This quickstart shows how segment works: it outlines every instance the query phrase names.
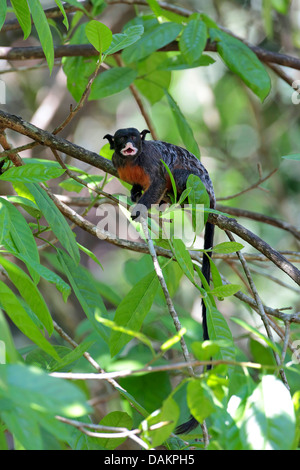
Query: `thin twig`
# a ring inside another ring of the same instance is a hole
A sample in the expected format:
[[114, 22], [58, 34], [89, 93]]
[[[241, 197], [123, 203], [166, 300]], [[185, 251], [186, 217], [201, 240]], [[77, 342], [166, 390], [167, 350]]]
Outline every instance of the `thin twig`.
[[[133, 85], [135, 84], [131, 84], [129, 87], [132, 94], [149, 129], [154, 140], [158, 140], [158, 138], [155, 129], [154, 124], [153, 124], [149, 114], [146, 109], [139, 94], [137, 88]], [[122, 67], [123, 65], [120, 54], [115, 54], [115, 59], [119, 67]]]
[[83, 106], [86, 100], [92, 85], [94, 81], [98, 74], [100, 68], [102, 64], [100, 59], [99, 59], [95, 69], [91, 76], [85, 89], [79, 101], [73, 110], [72, 106], [69, 114], [61, 124], [54, 129], [52, 133], [55, 135], [65, 128], [68, 123], [73, 119], [78, 112]]
[[[155, 271], [162, 288], [166, 301], [169, 312], [173, 320], [174, 326], [178, 334], [182, 329], [181, 324], [171, 298], [164, 278], [162, 270], [159, 264], [157, 256], [152, 239], [150, 238], [149, 233], [148, 227], [146, 219], [142, 217], [141, 222], [144, 233], [146, 240], [153, 263]], [[190, 361], [189, 353], [184, 339], [182, 335], [180, 337], [180, 341], [184, 357], [187, 363]], [[191, 367], [187, 367], [191, 376], [195, 375], [193, 370]]]
[[[0, 59], [10, 60], [8, 61], [19, 60], [46, 59], [43, 48], [39, 46], [33, 46], [29, 47], [0, 47]], [[295, 69], [300, 71], [300, 59], [292, 56], [263, 49], [257, 46], [248, 46], [257, 56], [259, 60], [268, 64], [273, 63]], [[55, 59], [65, 57], [87, 57], [96, 56], [100, 53], [90, 44], [86, 44], [72, 45], [60, 45], [54, 47], [54, 55]], [[174, 41], [158, 50], [161, 51], [178, 51], [178, 41]], [[208, 42], [205, 47], [205, 51], [213, 52], [217, 52], [217, 44], [212, 42]]]
[[253, 184], [247, 188], [239, 192], [229, 196], [223, 197], [219, 197], [218, 196], [217, 201], [223, 201], [232, 199], [240, 196], [256, 188], [262, 189], [264, 188], [260, 188], [260, 184], [264, 182], [268, 179], [276, 172], [277, 172], [277, 169], [273, 169], [268, 175], [263, 178], [260, 177], [257, 182]]
[[287, 350], [289, 344], [290, 332], [290, 322], [286, 322], [285, 325], [285, 333], [283, 345], [281, 357], [281, 363], [283, 366], [285, 358]]
[[8, 157], [15, 166], [22, 166], [22, 160], [19, 156], [19, 155], [13, 152], [11, 152], [11, 145], [8, 143], [4, 129], [6, 129], [4, 127], [0, 127], [0, 144], [4, 150], [7, 154]]
[[[268, 336], [271, 341], [274, 342], [272, 331], [271, 331], [268, 319], [254, 282], [252, 278], [251, 274], [246, 261], [241, 251], [236, 251], [242, 265], [250, 286], [252, 292], [254, 296], [257, 306], [259, 315], [260, 315], [266, 330]], [[284, 370], [280, 368], [280, 374], [283, 382], [286, 386], [289, 391], [290, 389]], [[281, 361], [277, 351], [273, 350], [274, 357], [276, 362], [278, 366], [281, 365]], [[225, 232], [230, 240], [230, 241], [234, 242], [235, 240], [233, 236], [230, 232], [226, 230]]]
[[[54, 329], [61, 337], [63, 339], [71, 345], [74, 349], [78, 347], [78, 345], [61, 327], [53, 320]], [[83, 353], [83, 357], [92, 365], [92, 367], [96, 369], [98, 373], [105, 373], [105, 370], [101, 368], [101, 367], [93, 358], [87, 351]], [[107, 380], [114, 388], [118, 389], [118, 390], [123, 388], [113, 379], [109, 378]]]
[[256, 212], [247, 210], [246, 209], [227, 206], [217, 204], [217, 210], [221, 211], [234, 216], [246, 218], [274, 226], [289, 232], [296, 238], [300, 241], [300, 230], [293, 225], [281, 220], [271, 216]]
[[[59, 138], [50, 133], [38, 128], [16, 116], [4, 112], [0, 109], [0, 123], [4, 126], [8, 127], [22, 134], [24, 134], [50, 147], [63, 152], [98, 168], [117, 177], [117, 172], [110, 161], [102, 157], [95, 153], [73, 144], [65, 139]], [[275, 264], [295, 281], [300, 286], [300, 271], [285, 258], [256, 235], [239, 224], [234, 220], [219, 214], [209, 214], [209, 222], [218, 225], [222, 230], [227, 229], [232, 232], [235, 233], [265, 255]]]
[[185, 369], [191, 367], [195, 368], [197, 367], [211, 365], [214, 367], [220, 365], [224, 365], [235, 366], [243, 368], [248, 368], [260, 370], [265, 369], [276, 370], [279, 366], [268, 364], [262, 364], [249, 361], [237, 361], [231, 360], [219, 359], [217, 360], [193, 360], [188, 362], [184, 361], [183, 362], [173, 363], [157, 366], [149, 366], [138, 369], [126, 369], [112, 372], [100, 373], [86, 373], [64, 372], [53, 372], [49, 374], [50, 376], [70, 380], [95, 380], [99, 381], [103, 380], [127, 377], [134, 374], [147, 373], [151, 373]]
[[[140, 429], [129, 430], [126, 428], [120, 428], [89, 423], [84, 423], [79, 421], [73, 420], [57, 415], [56, 418], [59, 421], [72, 426], [76, 428], [85, 434], [91, 437], [96, 438], [107, 438], [111, 439], [118, 438], [129, 438], [133, 440], [139, 444], [143, 449], [149, 450], [149, 445], [136, 435], [142, 432]], [[108, 432], [93, 432], [88, 430], [91, 429], [96, 429], [104, 431]], [[169, 423], [160, 423], [158, 424], [165, 425]]]
[[[49, 196], [54, 202], [58, 208], [67, 218], [86, 231], [94, 236], [107, 241], [117, 246], [134, 251], [144, 253], [149, 253], [149, 248], [147, 244], [143, 243], [130, 241], [118, 238], [117, 236], [94, 225], [85, 219], [68, 206], [61, 201], [56, 197], [53, 194], [48, 188], [45, 188]], [[270, 307], [266, 307], [266, 312], [284, 321], [288, 320], [292, 322], [300, 323], [300, 313], [290, 314], [286, 314]], [[253, 308], [256, 309], [256, 304], [253, 299], [240, 291], [233, 295], [245, 302]], [[166, 257], [168, 258], [173, 257], [173, 253], [169, 250], [157, 246], [155, 248], [157, 255]], [[198, 252], [191, 252], [192, 259], [193, 259], [201, 264], [201, 258]], [[221, 276], [225, 283], [227, 283], [226, 279]]]
[[95, 187], [94, 182], [93, 184], [87, 183], [80, 178], [72, 171], [68, 169], [68, 168], [60, 157], [58, 153], [55, 149], [51, 148], [52, 152], [54, 156], [58, 162], [65, 171], [65, 172], [70, 178], [84, 186], [90, 190], [94, 191], [94, 192], [100, 196], [103, 196], [115, 204], [121, 204], [125, 206], [127, 209], [128, 205], [127, 207], [122, 201], [120, 201], [109, 193], [99, 189], [100, 188]]

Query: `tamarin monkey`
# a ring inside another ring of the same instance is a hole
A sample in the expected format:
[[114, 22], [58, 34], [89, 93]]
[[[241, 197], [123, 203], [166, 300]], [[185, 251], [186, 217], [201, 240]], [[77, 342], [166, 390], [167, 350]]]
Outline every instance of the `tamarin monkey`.
[[[178, 146], [161, 141], [146, 141], [145, 137], [149, 130], [144, 130], [140, 132], [134, 128], [118, 129], [113, 136], [108, 134], [103, 137], [109, 141], [111, 149], [115, 149], [111, 161], [117, 170], [120, 179], [132, 185], [131, 198], [133, 202], [138, 202], [138, 207], [144, 206], [148, 210], [154, 204], [160, 203], [168, 192], [173, 191], [170, 177], [162, 161], [166, 163], [174, 178], [178, 196], [182, 193], [186, 187], [187, 180], [190, 174], [197, 175], [204, 184], [210, 199], [210, 208], [215, 208], [215, 196], [211, 180], [207, 171], [198, 158], [188, 151]], [[208, 250], [213, 247], [214, 225], [207, 222], [205, 227], [204, 242], [204, 249]], [[176, 430], [177, 434], [188, 433], [199, 424], [192, 416], [187, 422], [179, 426]], [[209, 284], [210, 278], [210, 265], [208, 256], [203, 254], [202, 273]], [[202, 302], [203, 330], [203, 340], [209, 339], [205, 306]], [[143, 214], [133, 208], [132, 218], [136, 218]], [[211, 256], [211, 252], [207, 251], [208, 255]]]

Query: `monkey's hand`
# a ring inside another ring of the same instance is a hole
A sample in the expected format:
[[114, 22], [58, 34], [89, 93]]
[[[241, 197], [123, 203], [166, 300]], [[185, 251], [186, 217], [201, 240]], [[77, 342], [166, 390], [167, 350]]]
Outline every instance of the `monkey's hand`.
[[136, 204], [133, 208], [131, 212], [131, 216], [132, 220], [137, 221], [135, 222], [140, 222], [142, 217], [143, 218], [145, 219], [147, 218], [147, 214], [148, 212], [147, 207], [141, 204]]
[[131, 198], [132, 202], [137, 202], [142, 195], [142, 186], [141, 186], [138, 184], [134, 184], [131, 189]]

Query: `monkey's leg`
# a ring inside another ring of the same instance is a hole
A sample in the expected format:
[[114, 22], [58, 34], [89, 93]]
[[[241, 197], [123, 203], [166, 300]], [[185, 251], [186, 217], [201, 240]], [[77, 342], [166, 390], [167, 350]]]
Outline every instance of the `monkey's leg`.
[[186, 188], [186, 183], [188, 178], [191, 173], [191, 171], [182, 169], [174, 169], [172, 173], [175, 181], [176, 187], [180, 195]]
[[131, 189], [131, 198], [132, 202], [137, 202], [140, 197], [141, 197], [142, 193], [142, 186], [138, 184], [134, 184]]

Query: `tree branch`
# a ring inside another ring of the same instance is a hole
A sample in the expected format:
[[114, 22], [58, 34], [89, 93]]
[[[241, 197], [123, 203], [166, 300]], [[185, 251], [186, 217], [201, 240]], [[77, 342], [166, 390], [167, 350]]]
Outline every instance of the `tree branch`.
[[259, 237], [255, 234], [241, 225], [234, 219], [230, 219], [222, 215], [218, 214], [210, 214], [208, 220], [212, 223], [216, 225], [223, 230], [227, 230], [234, 233], [247, 242], [252, 246], [262, 253], [269, 259], [277, 266], [289, 276], [300, 286], [300, 271], [293, 265], [282, 255], [265, 242]]
[[65, 139], [55, 136], [51, 133], [41, 129], [28, 122], [23, 120], [21, 117], [10, 114], [0, 110], [0, 125], [11, 129], [36, 141], [40, 144], [50, 147], [67, 154], [79, 160], [96, 167], [117, 177], [117, 171], [109, 160], [100, 156], [96, 152], [89, 151], [84, 148], [72, 143]]
[[[275, 64], [300, 70], [300, 59], [289, 55], [265, 50], [257, 46], [251, 46], [247, 45], [257, 56], [262, 62]], [[13, 48], [9, 47], [0, 47], [0, 59], [10, 60], [8, 61], [17, 60], [46, 59], [42, 47], [37, 46], [33, 46], [31, 47], [17, 47]], [[90, 44], [83, 44], [79, 45], [62, 45], [54, 47], [54, 58], [71, 57], [85, 57], [98, 56], [99, 52]], [[161, 51], [178, 51], [178, 41], [174, 41], [158, 50]], [[212, 52], [217, 52], [217, 44], [213, 42], [208, 42], [205, 48], [205, 51]]]
[[289, 232], [296, 238], [300, 241], [300, 230], [296, 227], [290, 224], [289, 223], [267, 215], [243, 209], [227, 206], [217, 204], [217, 210], [227, 213], [234, 216], [247, 218], [253, 220], [274, 226]]
[[[268, 336], [270, 340], [274, 343], [273, 335], [269, 324], [269, 320], [266, 314], [261, 300], [252, 277], [246, 261], [241, 251], [237, 251], [237, 254], [241, 263], [246, 276], [248, 281], [256, 303], [257, 307], [257, 311], [259, 314], [265, 327]], [[281, 368], [279, 371], [283, 382], [289, 391], [290, 389], [284, 370]], [[281, 364], [281, 360], [276, 350], [272, 350], [277, 364], [279, 367]], [[226, 233], [230, 241], [234, 242], [235, 240], [230, 232], [226, 231]]]
[[[25, 121], [20, 117], [6, 113], [0, 110], [0, 126], [9, 128], [24, 135], [26, 135], [42, 144], [58, 150], [98, 168], [117, 177], [117, 172], [111, 162], [105, 158], [100, 156], [94, 152], [89, 151], [66, 140], [58, 137], [31, 124]], [[230, 219], [222, 215], [210, 213], [209, 216], [209, 221], [223, 230], [228, 230], [234, 233], [262, 253], [284, 272], [288, 275], [300, 286], [300, 271], [293, 265], [288, 260], [259, 237], [241, 225], [234, 219]]]

